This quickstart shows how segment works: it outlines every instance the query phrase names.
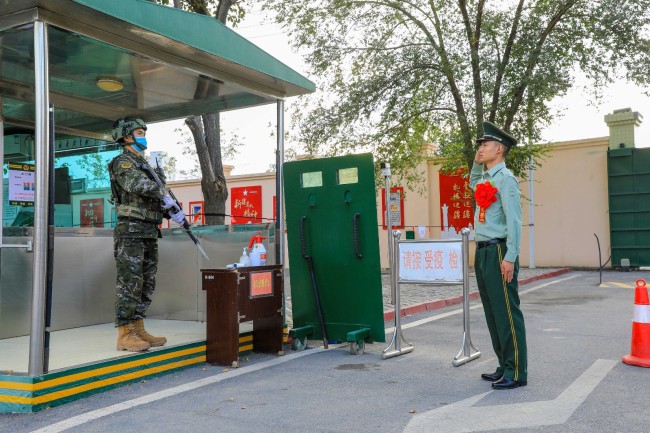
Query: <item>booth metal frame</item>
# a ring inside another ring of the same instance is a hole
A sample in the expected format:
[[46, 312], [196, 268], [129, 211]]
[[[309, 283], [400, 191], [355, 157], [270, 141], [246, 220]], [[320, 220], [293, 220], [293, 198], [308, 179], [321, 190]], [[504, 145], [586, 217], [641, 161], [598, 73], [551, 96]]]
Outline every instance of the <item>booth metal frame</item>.
[[[10, 126], [34, 130], [35, 188], [33, 239], [25, 245], [3, 244], [0, 229], [0, 248], [19, 248], [34, 249], [29, 362], [27, 376], [33, 379], [44, 376], [44, 346], [46, 302], [46, 265], [48, 258], [48, 210], [49, 167], [47, 163], [52, 144], [49, 139], [50, 123], [50, 105], [54, 105], [54, 134], [108, 140], [112, 122], [118, 117], [130, 115], [152, 122], [273, 103], [277, 104], [276, 215], [282, 215], [283, 204], [282, 165], [284, 158], [284, 101], [288, 97], [315, 92], [315, 84], [277, 60], [213, 18], [189, 13], [143, 0], [11, 0], [0, 0], [0, 65], [3, 54], [2, 34], [8, 31], [33, 28], [33, 52], [28, 54], [33, 61], [34, 83], [24, 82], [0, 74], [0, 130]], [[94, 58], [92, 53], [104, 48], [116, 58], [128, 58], [127, 68], [116, 60], [113, 65], [122, 67], [124, 92], [109, 96], [93, 96], [94, 72], [85, 74], [66, 89], [62, 89], [60, 83], [74, 78], [57, 75], [51, 71], [68, 71], [86, 63], [104, 65], [105, 56]], [[157, 76], [172, 82], [177, 77], [186, 77], [195, 87], [194, 96], [160, 94], [151, 78]], [[53, 60], [49, 38], [52, 34], [65, 37], [56, 49], [65, 49], [67, 40], [82, 47], [82, 53], [59, 53]], [[275, 224], [276, 233], [275, 254], [277, 264], [282, 264], [284, 255], [284, 221], [279, 217]], [[33, 103], [33, 118], [13, 117], [1, 110], [9, 99], [16, 102], [17, 111]], [[4, 164], [4, 132], [0, 137], [0, 166]], [[69, 115], [59, 120], [55, 117], [58, 109]], [[75, 88], [86, 89], [87, 94], [75, 94]], [[0, 195], [0, 215], [3, 211], [3, 197]]]

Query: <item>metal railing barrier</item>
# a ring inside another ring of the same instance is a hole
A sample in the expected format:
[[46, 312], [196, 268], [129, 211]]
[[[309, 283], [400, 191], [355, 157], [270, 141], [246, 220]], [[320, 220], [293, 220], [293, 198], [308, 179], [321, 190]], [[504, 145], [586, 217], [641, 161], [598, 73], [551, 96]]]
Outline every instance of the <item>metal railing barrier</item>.
[[[395, 308], [395, 323], [392, 338], [388, 346], [382, 353], [381, 358], [387, 359], [409, 353], [414, 350], [414, 346], [408, 342], [403, 335], [401, 327], [401, 316], [399, 280], [399, 266], [395, 266], [395, 262], [391, 260], [391, 292], [393, 296]], [[399, 262], [399, 240], [402, 233], [398, 230], [392, 231], [394, 249], [394, 253], [391, 257], [396, 258]], [[402, 340], [408, 347], [402, 348], [401, 346]]]
[[461, 229], [462, 240], [463, 260], [463, 319], [464, 329], [461, 347], [461, 350], [451, 363], [456, 367], [480, 357], [480, 351], [473, 346], [470, 335], [470, 324], [469, 293], [469, 234], [470, 232], [468, 228]]

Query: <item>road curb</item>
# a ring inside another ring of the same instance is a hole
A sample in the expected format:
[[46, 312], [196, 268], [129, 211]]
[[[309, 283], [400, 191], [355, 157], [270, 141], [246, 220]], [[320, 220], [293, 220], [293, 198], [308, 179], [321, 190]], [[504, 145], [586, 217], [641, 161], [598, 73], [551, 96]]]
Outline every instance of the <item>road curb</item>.
[[[443, 308], [449, 306], [461, 303], [463, 300], [463, 295], [460, 296], [433, 301], [431, 301], [402, 308], [401, 309], [401, 317], [422, 313]], [[564, 268], [553, 271], [519, 280], [519, 285], [524, 285], [532, 282], [557, 276], [567, 273], [572, 270], [570, 268]], [[395, 311], [393, 310], [384, 311], [384, 321], [391, 321], [395, 319]], [[478, 291], [473, 291], [469, 293], [470, 300], [478, 299], [480, 296]]]

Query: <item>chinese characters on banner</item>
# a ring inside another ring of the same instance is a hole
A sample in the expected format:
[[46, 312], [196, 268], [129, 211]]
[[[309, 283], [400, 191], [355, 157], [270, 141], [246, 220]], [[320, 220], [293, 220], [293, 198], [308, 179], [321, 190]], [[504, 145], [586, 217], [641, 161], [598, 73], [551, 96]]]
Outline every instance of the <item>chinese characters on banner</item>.
[[22, 164], [8, 163], [8, 179], [9, 205], [22, 206], [34, 206], [35, 188], [35, 165], [29, 164]]
[[104, 227], [104, 198], [96, 198], [94, 199], [88, 199], [80, 200], [80, 227]]
[[462, 241], [414, 242], [403, 242], [399, 243], [399, 281], [431, 282], [456, 282], [461, 283], [463, 279], [462, 246]]
[[260, 184], [255, 186], [239, 187], [233, 187], [230, 192], [231, 198], [231, 224], [262, 223], [262, 188]]
[[[391, 189], [389, 200], [390, 202], [390, 216], [393, 229], [397, 229], [404, 228], [404, 194], [403, 187], [395, 187]], [[382, 188], [381, 192], [382, 202], [382, 221], [383, 229], [387, 229], [386, 214], [386, 197], [385, 188]]]
[[189, 205], [190, 209], [189, 209], [191, 221], [189, 222], [193, 225], [205, 225], [204, 206], [204, 201], [199, 201], [197, 202], [190, 202]]
[[469, 179], [462, 177], [461, 173], [450, 175], [439, 173], [440, 193], [440, 200], [442, 228], [441, 229], [441, 238], [461, 238], [460, 232], [462, 228], [468, 227], [471, 231], [469, 239], [473, 239], [473, 227], [474, 211], [472, 207], [472, 191], [469, 186]]

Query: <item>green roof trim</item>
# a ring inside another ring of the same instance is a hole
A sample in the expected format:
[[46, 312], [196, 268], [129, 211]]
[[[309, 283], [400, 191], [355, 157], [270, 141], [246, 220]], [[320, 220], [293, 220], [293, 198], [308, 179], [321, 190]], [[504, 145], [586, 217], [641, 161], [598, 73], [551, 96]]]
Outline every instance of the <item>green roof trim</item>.
[[165, 37], [200, 50], [228, 61], [251, 69], [302, 88], [308, 93], [316, 91], [314, 83], [278, 60], [214, 18], [185, 11], [143, 0], [71, 0], [77, 3], [136, 26], [161, 35]]

